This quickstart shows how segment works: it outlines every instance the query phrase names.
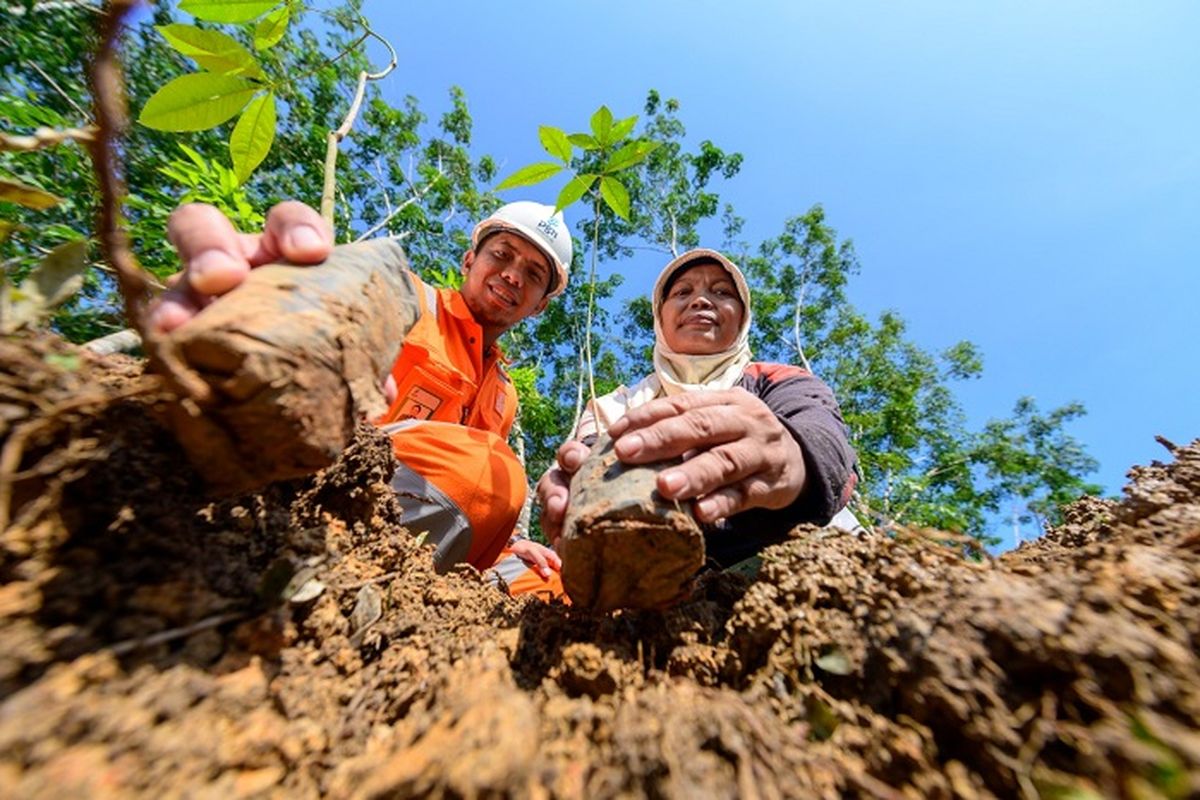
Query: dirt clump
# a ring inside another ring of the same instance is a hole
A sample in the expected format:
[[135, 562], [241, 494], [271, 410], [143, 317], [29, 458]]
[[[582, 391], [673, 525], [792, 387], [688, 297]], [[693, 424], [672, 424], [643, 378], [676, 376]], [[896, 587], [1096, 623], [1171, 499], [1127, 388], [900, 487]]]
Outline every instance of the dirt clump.
[[1068, 511], [1065, 525], [1001, 558], [969, 557], [938, 535], [857, 536], [802, 528], [767, 552], [757, 576], [704, 573], [685, 602], [667, 610], [602, 613], [505, 597], [467, 567], [436, 575], [428, 551], [409, 536], [386, 484], [392, 467], [389, 443], [365, 427], [339, 461], [318, 475], [233, 499], [211, 500], [158, 418], [167, 397], [133, 360], [93, 359], [51, 339], [0, 342], [0, 500], [6, 523], [0, 542], [0, 789], [5, 797], [190, 795], [204, 797], [824, 797], [1195, 797], [1200, 791], [1200, 441], [1174, 449], [1171, 462], [1135, 469], [1124, 502], [1084, 500]]

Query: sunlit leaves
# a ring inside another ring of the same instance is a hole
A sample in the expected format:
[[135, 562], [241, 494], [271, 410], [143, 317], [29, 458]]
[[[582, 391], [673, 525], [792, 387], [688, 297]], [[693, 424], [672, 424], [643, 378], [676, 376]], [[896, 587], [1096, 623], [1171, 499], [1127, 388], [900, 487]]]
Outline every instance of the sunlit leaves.
[[638, 118], [637, 114], [630, 116], [614, 124], [610, 136], [613, 143], [623, 141], [632, 131]]
[[613, 118], [611, 112], [606, 106], [602, 105], [592, 116], [590, 122], [590, 126], [594, 137], [601, 146], [606, 146], [612, 143], [611, 134], [612, 134]]
[[621, 171], [638, 165], [652, 152], [660, 145], [656, 142], [646, 141], [636, 141], [625, 145], [614, 153], [604, 165], [604, 171], [610, 173]]
[[187, 24], [169, 24], [155, 28], [175, 50], [195, 60], [200, 66], [213, 73], [258, 78], [263, 78], [262, 70], [253, 54], [232, 37], [218, 31], [202, 29]]
[[177, 77], [161, 88], [146, 102], [138, 121], [150, 128], [166, 131], [193, 131], [206, 130], [230, 119], [243, 109], [260, 88], [258, 84], [241, 77], [202, 72]]
[[581, 133], [574, 133], [567, 136], [569, 142], [573, 145], [579, 147], [584, 150], [597, 150], [602, 147], [597, 140], [589, 134]]
[[268, 154], [275, 137], [277, 117], [274, 94], [269, 92], [264, 95], [255, 98], [247, 105], [231, 135], [229, 146], [234, 171], [239, 181], [243, 183]]
[[[232, 36], [222, 32], [184, 24], [168, 24], [155, 28], [174, 50], [191, 58], [206, 71], [178, 77], [159, 89], [143, 107], [139, 120], [144, 125], [159, 130], [176, 132], [205, 130], [223, 123], [245, 109], [230, 135], [229, 146], [234, 173], [239, 183], [244, 182], [268, 154], [276, 136], [277, 117], [274, 91], [255, 55]], [[263, 50], [276, 45], [285, 34], [290, 20], [290, 7], [275, 0], [182, 0], [180, 8], [203, 20], [226, 23], [246, 23], [259, 18], [253, 29], [254, 49]]]
[[606, 175], [601, 180], [600, 187], [602, 198], [611, 210], [623, 219], [628, 220], [630, 215], [630, 197], [626, 188], [618, 179]]
[[[589, 122], [591, 133], [566, 133], [555, 126], [539, 126], [539, 139], [546, 152], [570, 167], [575, 147], [582, 151], [582, 157], [601, 158], [613, 148], [617, 148], [604, 159], [598, 172], [573, 174], [560, 191], [556, 201], [556, 210], [561, 210], [580, 200], [598, 183], [599, 197], [612, 212], [627, 221], [631, 212], [631, 201], [628, 189], [616, 176], [620, 172], [637, 167], [660, 143], [644, 140], [630, 141], [619, 147], [633, 131], [638, 118], [636, 114], [615, 122], [610, 109], [602, 105], [591, 117]], [[497, 190], [533, 185], [558, 174], [560, 168], [548, 161], [523, 167], [498, 185]]]
[[538, 162], [519, 169], [499, 184], [497, 190], [522, 187], [539, 183], [552, 177], [564, 169], [563, 165], [550, 162]]
[[566, 135], [561, 129], [551, 126], [539, 126], [539, 137], [544, 148], [548, 154], [564, 162], [569, 162], [572, 152], [572, 146]]
[[590, 174], [575, 175], [563, 188], [556, 201], [556, 211], [562, 210], [576, 202], [586, 194], [596, 180], [598, 176]]
[[272, 47], [278, 43], [285, 34], [290, 18], [290, 8], [285, 5], [265, 16], [256, 23], [253, 36], [254, 46], [256, 50], [264, 50]]
[[221, 23], [241, 23], [251, 21], [279, 5], [279, 0], [181, 0], [178, 8], [202, 20]]
[[0, 201], [12, 202], [34, 210], [45, 210], [61, 203], [62, 198], [41, 189], [17, 181], [6, 179], [0, 179]]

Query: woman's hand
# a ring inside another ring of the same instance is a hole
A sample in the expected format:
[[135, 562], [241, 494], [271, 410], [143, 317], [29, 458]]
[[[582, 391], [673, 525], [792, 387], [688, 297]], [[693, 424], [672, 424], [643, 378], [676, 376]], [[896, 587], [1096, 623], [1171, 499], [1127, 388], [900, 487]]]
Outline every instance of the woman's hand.
[[557, 546], [557, 542], [562, 533], [562, 527], [569, 500], [569, 484], [571, 479], [590, 452], [590, 448], [581, 442], [572, 440], [564, 443], [559, 449], [557, 455], [557, 466], [552, 467], [542, 476], [537, 485], [538, 501], [542, 508], [541, 525], [543, 533], [553, 546]]
[[510, 550], [528, 565], [533, 568], [544, 578], [549, 578], [553, 571], [561, 571], [562, 565], [561, 559], [554, 550], [534, 541], [527, 539], [518, 539], [510, 545]]
[[283, 260], [296, 264], [312, 264], [322, 262], [334, 247], [332, 230], [316, 211], [297, 201], [286, 201], [276, 205], [268, 212], [263, 233], [245, 234], [237, 232], [230, 221], [215, 207], [196, 203], [180, 206], [168, 219], [167, 236], [178, 252], [183, 269], [170, 280], [170, 287], [150, 309], [149, 324], [151, 329], [166, 333], [184, 324], [214, 299], [241, 284], [252, 267]]
[[616, 454], [623, 462], [637, 464], [684, 456], [684, 463], [661, 472], [656, 483], [659, 491], [667, 499], [695, 500], [694, 513], [699, 522], [710, 523], [753, 507], [780, 509], [793, 503], [806, 486], [806, 473], [801, 447], [765, 403], [742, 388], [728, 390], [691, 392], [652, 401], [630, 410], [610, 428]]

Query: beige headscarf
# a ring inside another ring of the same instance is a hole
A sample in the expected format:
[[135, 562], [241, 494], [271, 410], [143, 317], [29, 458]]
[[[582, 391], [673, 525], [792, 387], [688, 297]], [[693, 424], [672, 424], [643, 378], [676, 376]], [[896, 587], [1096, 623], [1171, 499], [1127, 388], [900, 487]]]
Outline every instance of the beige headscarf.
[[[604, 431], [629, 410], [661, 396], [670, 396], [690, 391], [727, 389], [735, 386], [753, 357], [748, 343], [751, 318], [751, 301], [749, 289], [743, 274], [735, 264], [717, 251], [699, 248], [681, 254], [666, 265], [656, 280], [652, 295], [654, 319], [655, 343], [653, 357], [654, 371], [629, 388], [621, 386], [613, 392], [589, 403], [578, 424], [575, 438], [580, 439], [597, 433], [596, 416], [602, 419]], [[707, 355], [692, 355], [677, 353], [668, 347], [661, 326], [661, 312], [663, 289], [674, 274], [695, 263], [712, 260], [722, 266], [733, 280], [744, 308], [742, 323], [735, 341], [727, 350]]]

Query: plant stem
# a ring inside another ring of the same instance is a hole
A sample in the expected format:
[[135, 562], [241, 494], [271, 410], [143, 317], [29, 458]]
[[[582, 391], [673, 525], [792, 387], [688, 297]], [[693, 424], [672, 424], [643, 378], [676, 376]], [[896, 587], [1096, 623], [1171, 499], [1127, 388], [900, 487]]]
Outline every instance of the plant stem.
[[589, 296], [586, 322], [585, 339], [586, 366], [590, 395], [589, 399], [592, 405], [594, 418], [596, 422], [598, 435], [605, 433], [605, 427], [596, 404], [596, 394], [594, 382], [593, 356], [592, 349], [592, 330], [594, 314], [596, 279], [596, 273], [598, 258], [598, 244], [600, 221], [600, 199], [598, 191], [593, 188], [593, 198], [594, 220], [589, 281]]

